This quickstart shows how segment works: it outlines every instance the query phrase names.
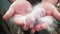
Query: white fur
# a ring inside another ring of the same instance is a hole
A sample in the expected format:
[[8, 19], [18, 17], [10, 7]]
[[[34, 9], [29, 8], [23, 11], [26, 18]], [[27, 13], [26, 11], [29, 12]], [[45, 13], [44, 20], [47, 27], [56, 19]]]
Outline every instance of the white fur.
[[45, 28], [49, 31], [54, 31], [57, 26], [55, 22], [54, 24], [54, 21], [57, 22], [56, 19], [55, 19], [51, 16], [46, 16], [39, 19], [39, 21], [40, 25], [42, 23], [47, 23], [48, 25], [49, 26]]

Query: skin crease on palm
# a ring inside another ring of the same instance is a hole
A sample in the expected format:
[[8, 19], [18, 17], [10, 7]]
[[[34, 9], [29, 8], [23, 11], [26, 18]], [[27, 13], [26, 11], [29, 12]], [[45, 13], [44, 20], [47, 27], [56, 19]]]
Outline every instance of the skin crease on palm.
[[[30, 3], [25, 0], [16, 0], [10, 7], [7, 12], [3, 17], [4, 20], [7, 20], [13, 16], [15, 19], [18, 19], [23, 15], [25, 15], [31, 11], [32, 9], [32, 7]], [[60, 19], [60, 15], [56, 9], [53, 5], [53, 4], [56, 5], [54, 4], [56, 3], [50, 4], [50, 2], [45, 2], [45, 1], [39, 4], [41, 4], [41, 7], [42, 5], [46, 12], [46, 15], [52, 16], [56, 18], [56, 19], [60, 21], [59, 17]], [[21, 20], [17, 21], [15, 21], [15, 25], [16, 24], [20, 26], [20, 24], [23, 24], [23, 21], [20, 22], [22, 23], [18, 22]], [[33, 31], [35, 27], [33, 27], [32, 29]], [[55, 1], [56, 0], [54, 0], [54, 1]], [[52, 2], [51, 1], [51, 3], [52, 3]], [[28, 5], [29, 5], [29, 6], [28, 7]], [[27, 12], [26, 13], [26, 11], [27, 11]], [[48, 13], [48, 11], [49, 11], [49, 12]], [[17, 17], [18, 17], [19, 18], [17, 18]], [[44, 27], [44, 26], [43, 25], [43, 27]]]

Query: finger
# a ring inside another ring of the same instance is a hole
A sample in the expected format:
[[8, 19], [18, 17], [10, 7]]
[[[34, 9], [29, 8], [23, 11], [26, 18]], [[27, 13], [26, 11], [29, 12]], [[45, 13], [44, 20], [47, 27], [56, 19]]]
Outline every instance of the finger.
[[31, 33], [34, 34], [36, 31], [34, 27], [30, 29]]
[[41, 30], [40, 25], [36, 25], [35, 28], [36, 31], [40, 31]]

